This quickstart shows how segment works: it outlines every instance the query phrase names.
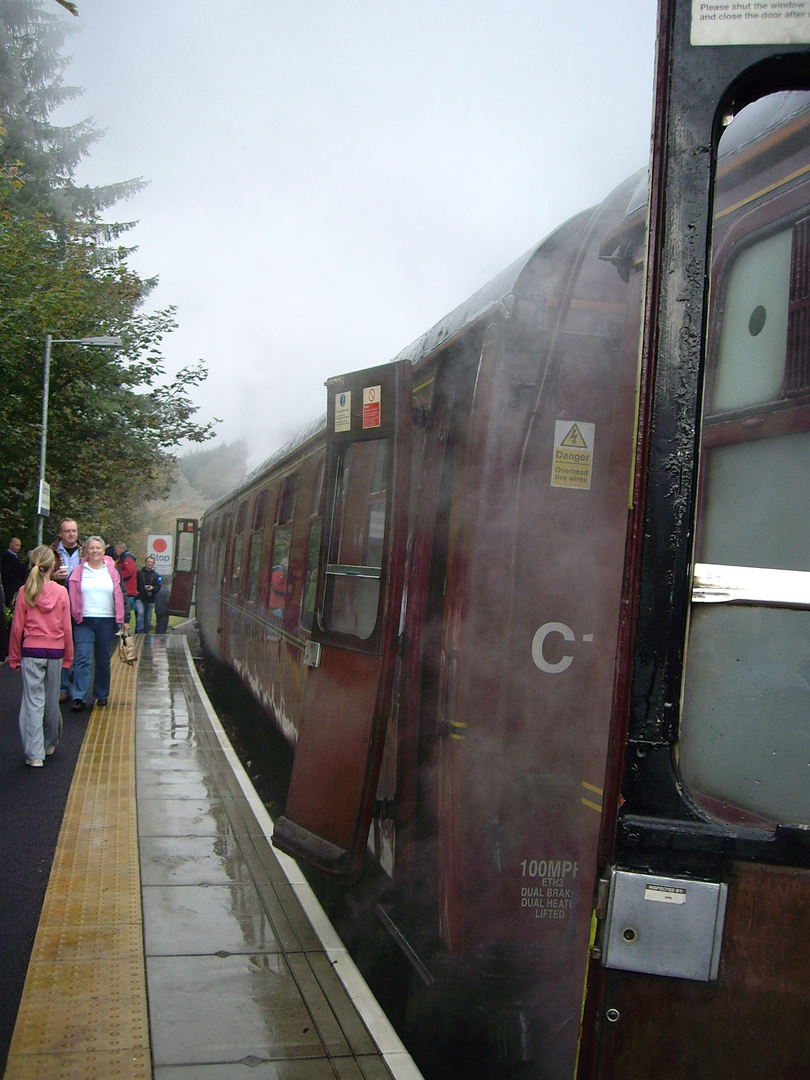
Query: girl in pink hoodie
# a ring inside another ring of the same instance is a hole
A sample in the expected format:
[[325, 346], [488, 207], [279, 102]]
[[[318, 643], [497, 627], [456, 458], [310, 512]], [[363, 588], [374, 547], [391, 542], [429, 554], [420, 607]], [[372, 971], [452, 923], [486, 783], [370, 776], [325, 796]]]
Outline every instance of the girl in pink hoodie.
[[53, 753], [61, 735], [62, 721], [59, 705], [61, 668], [70, 668], [73, 660], [73, 642], [68, 591], [50, 579], [57, 566], [57, 556], [49, 546], [39, 546], [30, 553], [30, 573], [17, 598], [11, 629], [8, 660], [13, 669], [21, 668], [23, 680], [23, 695], [19, 719], [27, 766], [42, 767], [45, 757]]

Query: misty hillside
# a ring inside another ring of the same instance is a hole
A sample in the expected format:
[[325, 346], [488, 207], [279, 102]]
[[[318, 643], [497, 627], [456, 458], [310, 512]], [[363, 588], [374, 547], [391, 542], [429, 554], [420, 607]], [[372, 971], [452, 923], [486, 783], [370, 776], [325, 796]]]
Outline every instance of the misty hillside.
[[224, 443], [209, 449], [195, 451], [178, 458], [178, 467], [190, 486], [206, 498], [207, 502], [212, 502], [224, 495], [244, 477], [247, 471], [247, 442], [241, 439], [231, 443]]
[[141, 567], [146, 553], [147, 536], [152, 535], [174, 535], [176, 518], [201, 518], [207, 507], [237, 484], [246, 473], [247, 445], [243, 439], [234, 443], [221, 445], [211, 449], [193, 452], [178, 459], [176, 479], [166, 498], [145, 504], [139, 518], [138, 527], [132, 536], [120, 538], [125, 541]]

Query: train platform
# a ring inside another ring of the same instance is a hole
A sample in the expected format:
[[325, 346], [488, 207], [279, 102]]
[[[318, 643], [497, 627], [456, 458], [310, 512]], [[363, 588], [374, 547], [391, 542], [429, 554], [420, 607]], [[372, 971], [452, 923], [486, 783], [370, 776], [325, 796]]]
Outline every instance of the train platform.
[[295, 863], [269, 846], [272, 823], [228, 741], [200, 683], [184, 635], [140, 636], [138, 664], [130, 667], [113, 658], [113, 682], [107, 708], [93, 708], [75, 770], [9, 1052], [4, 1080], [119, 1078], [131, 1080], [420, 1080], [421, 1076], [323, 912]]

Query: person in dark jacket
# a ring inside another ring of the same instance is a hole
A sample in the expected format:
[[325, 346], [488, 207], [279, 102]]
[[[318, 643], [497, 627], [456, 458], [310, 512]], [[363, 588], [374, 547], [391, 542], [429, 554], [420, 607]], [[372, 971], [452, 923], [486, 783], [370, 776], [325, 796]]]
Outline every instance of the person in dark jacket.
[[5, 662], [8, 652], [8, 639], [9, 635], [5, 620], [5, 600], [1, 584], [0, 586], [0, 623], [0, 663]]
[[164, 634], [168, 632], [169, 616], [168, 610], [170, 595], [167, 588], [161, 587], [156, 599], [155, 606], [156, 617], [155, 634]]
[[144, 567], [137, 571], [137, 594], [135, 602], [136, 618], [136, 633], [150, 633], [155, 600], [161, 588], [161, 580], [155, 570], [155, 559], [151, 556], [147, 556]]
[[7, 550], [3, 552], [0, 572], [2, 577], [3, 592], [7, 605], [12, 607], [14, 598], [19, 588], [23, 587], [28, 575], [28, 570], [23, 562], [19, 557], [19, 552], [21, 548], [20, 538], [12, 537]]

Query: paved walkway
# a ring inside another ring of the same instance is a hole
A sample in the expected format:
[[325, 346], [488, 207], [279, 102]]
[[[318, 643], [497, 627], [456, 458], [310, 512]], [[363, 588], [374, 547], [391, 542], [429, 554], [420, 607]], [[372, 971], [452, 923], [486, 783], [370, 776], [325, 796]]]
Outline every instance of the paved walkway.
[[183, 636], [140, 637], [141, 656], [135, 669], [115, 662], [109, 707], [93, 709], [71, 789], [8, 1060], [5, 1080], [113, 1077], [165, 1080], [385, 1080], [419, 1080], [420, 1075], [335, 934], [294, 863], [269, 847], [272, 824], [230, 747], [200, 685]]

